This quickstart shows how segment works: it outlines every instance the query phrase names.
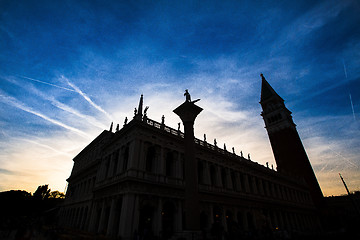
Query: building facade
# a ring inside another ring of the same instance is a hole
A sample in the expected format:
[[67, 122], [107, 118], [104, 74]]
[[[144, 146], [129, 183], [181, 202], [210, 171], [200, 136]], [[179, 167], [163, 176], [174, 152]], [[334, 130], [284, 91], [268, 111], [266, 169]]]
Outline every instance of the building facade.
[[[178, 238], [189, 238], [189, 233], [198, 238], [221, 237], [225, 235], [231, 240], [246, 235], [266, 236], [278, 232], [288, 232], [309, 233], [320, 229], [320, 223], [311, 187], [304, 176], [287, 174], [259, 164], [235, 153], [219, 147], [204, 140], [193, 138], [193, 158], [190, 170], [188, 166], [189, 152], [184, 133], [179, 129], [174, 129], [165, 125], [163, 118], [161, 123], [148, 118], [143, 108], [143, 96], [131, 122], [126, 120], [121, 130], [118, 125], [115, 131], [105, 130], [73, 159], [74, 165], [68, 183], [65, 203], [60, 213], [60, 222], [63, 226], [112, 237], [150, 239], [154, 237], [163, 239]], [[196, 189], [196, 199], [199, 203], [195, 209], [188, 204], [192, 202], [192, 196], [187, 190]], [[194, 219], [189, 220], [189, 209], [196, 212]], [[263, 113], [268, 132], [267, 117], [268, 111]], [[282, 142], [271, 142], [273, 148]], [[188, 94], [186, 101], [193, 105]], [[191, 175], [186, 171], [192, 171]]]

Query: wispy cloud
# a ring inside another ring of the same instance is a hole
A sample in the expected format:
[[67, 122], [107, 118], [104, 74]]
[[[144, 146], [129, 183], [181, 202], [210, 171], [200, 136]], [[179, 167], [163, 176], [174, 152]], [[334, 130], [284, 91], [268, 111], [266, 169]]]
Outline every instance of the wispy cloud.
[[62, 76], [61, 77], [62, 79], [66, 81], [69, 86], [70, 86], [86, 100], [91, 105], [96, 109], [105, 114], [105, 115], [108, 119], [112, 120], [112, 117], [102, 108], [98, 105], [96, 104], [83, 92], [74, 84], [67, 79], [66, 77]]
[[16, 99], [10, 96], [5, 95], [5, 94], [0, 92], [0, 100], [3, 102], [13, 106], [24, 111], [32, 114], [37, 116], [54, 124], [62, 127], [66, 129], [74, 132], [81, 135], [82, 136], [87, 138], [91, 138], [91, 136], [84, 132], [78, 129], [67, 125], [61, 122], [51, 118], [43, 114], [31, 109], [31, 108], [22, 103]]

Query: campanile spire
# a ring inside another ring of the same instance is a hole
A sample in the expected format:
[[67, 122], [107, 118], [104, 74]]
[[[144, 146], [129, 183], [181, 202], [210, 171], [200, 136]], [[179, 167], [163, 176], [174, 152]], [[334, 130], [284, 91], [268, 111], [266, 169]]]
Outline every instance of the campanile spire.
[[321, 202], [323, 195], [307, 155], [297, 131], [291, 115], [292, 113], [286, 107], [283, 100], [270, 85], [261, 73], [262, 83], [260, 104], [263, 110], [261, 114], [264, 120], [266, 129], [269, 137], [275, 160], [277, 165], [277, 170], [284, 175], [291, 175], [304, 178], [305, 181], [309, 187], [310, 192], [315, 203], [318, 204]]

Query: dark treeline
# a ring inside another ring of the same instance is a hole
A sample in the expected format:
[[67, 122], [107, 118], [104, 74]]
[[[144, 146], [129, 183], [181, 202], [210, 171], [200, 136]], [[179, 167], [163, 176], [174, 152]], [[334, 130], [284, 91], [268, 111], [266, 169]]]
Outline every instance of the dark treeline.
[[56, 226], [57, 222], [57, 215], [59, 208], [63, 202], [65, 197], [64, 193], [57, 191], [53, 191], [46, 185], [40, 185], [33, 194], [23, 190], [13, 190], [2, 192], [0, 192], [0, 239], [23, 239], [22, 236], [28, 234], [32, 234], [36, 228], [37, 232], [41, 232], [44, 225], [45, 226]]

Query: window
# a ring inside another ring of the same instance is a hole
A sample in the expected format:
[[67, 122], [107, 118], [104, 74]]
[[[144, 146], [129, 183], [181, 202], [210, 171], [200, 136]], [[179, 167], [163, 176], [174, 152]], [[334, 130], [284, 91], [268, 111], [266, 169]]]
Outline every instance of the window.
[[153, 167], [154, 163], [156, 154], [156, 150], [154, 146], [150, 146], [152, 147], [149, 147], [147, 152], [146, 159], [146, 171], [151, 172], [153, 171], [154, 165]]
[[166, 176], [170, 176], [170, 177], [174, 176], [174, 159], [173, 154], [172, 152], [168, 152], [166, 155], [166, 161], [165, 159], [166, 167]]

